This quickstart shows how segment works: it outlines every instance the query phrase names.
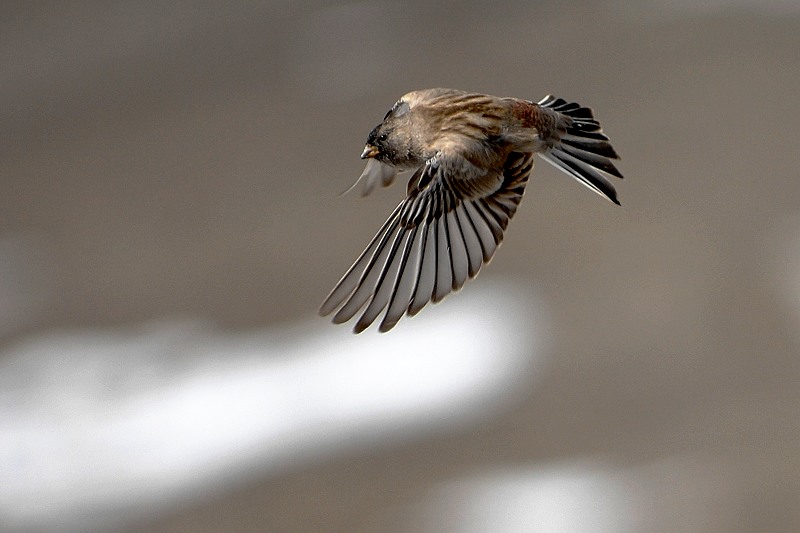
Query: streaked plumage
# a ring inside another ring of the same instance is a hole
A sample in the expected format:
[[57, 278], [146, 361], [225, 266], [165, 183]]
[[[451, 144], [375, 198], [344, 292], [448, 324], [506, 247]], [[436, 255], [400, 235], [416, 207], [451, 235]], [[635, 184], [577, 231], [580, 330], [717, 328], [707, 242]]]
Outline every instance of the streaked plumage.
[[533, 167], [535, 153], [601, 195], [618, 204], [615, 189], [606, 176], [623, 177], [610, 160], [619, 158], [589, 108], [548, 96], [539, 103], [445, 89], [431, 89], [411, 92], [402, 97], [370, 134], [362, 156], [370, 161], [353, 187], [361, 186], [362, 195], [368, 195], [377, 185], [390, 186], [398, 171], [415, 170], [408, 183], [407, 195], [323, 303], [319, 311], [323, 316], [335, 312], [334, 323], [348, 322], [366, 306], [354, 327], [356, 334], [364, 330], [385, 310], [378, 330], [389, 331], [404, 314], [415, 315], [430, 301], [437, 302], [460, 287], [491, 260], [520, 202]]

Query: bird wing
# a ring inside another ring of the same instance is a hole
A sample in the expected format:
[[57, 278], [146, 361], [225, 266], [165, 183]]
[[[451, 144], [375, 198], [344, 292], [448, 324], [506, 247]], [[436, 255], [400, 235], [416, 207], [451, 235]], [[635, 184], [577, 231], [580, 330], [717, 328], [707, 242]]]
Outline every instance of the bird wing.
[[363, 197], [367, 196], [379, 185], [386, 188], [392, 184], [397, 174], [397, 170], [393, 167], [374, 159], [369, 159], [364, 170], [357, 180], [347, 189], [340, 194], [342, 195], [346, 194], [356, 188], [360, 183], [361, 187], [360, 195]]
[[460, 290], [467, 278], [475, 277], [483, 264], [490, 261], [503, 238], [504, 231], [520, 203], [533, 163], [532, 153], [511, 152], [501, 171], [488, 172], [480, 170], [460, 155], [436, 154], [410, 178], [407, 198], [398, 205], [367, 247], [334, 288], [320, 308], [320, 314], [327, 315], [338, 309], [333, 319], [336, 324], [351, 320], [366, 304], [366, 308], [353, 329], [357, 333], [363, 331], [386, 309], [379, 328], [381, 332], [389, 331], [404, 314], [415, 315], [430, 301], [437, 302], [452, 291]]

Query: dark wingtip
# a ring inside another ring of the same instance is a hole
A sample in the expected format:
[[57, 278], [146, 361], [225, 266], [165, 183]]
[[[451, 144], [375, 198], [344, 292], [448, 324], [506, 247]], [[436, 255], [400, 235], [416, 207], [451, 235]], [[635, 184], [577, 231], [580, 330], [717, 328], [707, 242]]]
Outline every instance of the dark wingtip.
[[382, 322], [379, 327], [378, 330], [379, 333], [386, 333], [393, 329], [397, 322], [388, 323]]

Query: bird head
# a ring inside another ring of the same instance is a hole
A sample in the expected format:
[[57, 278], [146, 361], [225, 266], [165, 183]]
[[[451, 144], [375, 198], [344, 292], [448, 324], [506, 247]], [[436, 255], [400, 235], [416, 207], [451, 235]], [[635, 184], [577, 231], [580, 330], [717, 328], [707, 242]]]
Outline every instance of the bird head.
[[382, 122], [373, 129], [368, 136], [365, 147], [361, 155], [362, 159], [376, 159], [383, 163], [402, 169], [411, 168], [420, 164], [419, 150], [416, 149], [414, 136], [412, 134], [415, 130], [413, 123], [413, 113], [409, 104], [400, 98], [386, 114]]

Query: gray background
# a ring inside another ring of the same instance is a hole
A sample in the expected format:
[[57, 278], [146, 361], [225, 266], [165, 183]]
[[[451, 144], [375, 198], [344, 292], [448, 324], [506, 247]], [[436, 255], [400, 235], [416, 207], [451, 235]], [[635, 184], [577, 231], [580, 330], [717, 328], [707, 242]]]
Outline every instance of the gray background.
[[800, 12], [794, 2], [638, 3], [551, 2], [368, 2], [162, 3], [4, 3], [0, 10], [0, 341], [4, 347], [52, 330], [119, 328], [178, 317], [201, 318], [228, 332], [305, 323], [320, 329], [334, 327], [312, 316], [321, 300], [401, 197], [404, 184], [365, 199], [338, 196], [361, 172], [360, 154], [366, 135], [398, 97], [411, 89], [444, 86], [538, 100], [549, 92], [593, 107], [622, 157], [618, 209], [541, 161], [495, 261], [463, 290], [498, 279], [536, 292], [551, 316], [547, 371], [538, 383], [496, 416], [454, 431], [340, 455], [215, 489], [151, 516], [144, 509], [119, 528], [154, 531], [376, 531], [446, 530], [453, 525], [436, 513], [436, 486], [482, 467], [519, 469], [591, 455], [624, 470], [689, 456], [692, 467], [651, 504], [647, 531], [795, 531], [800, 523], [800, 173], [796, 146], [800, 121]]

